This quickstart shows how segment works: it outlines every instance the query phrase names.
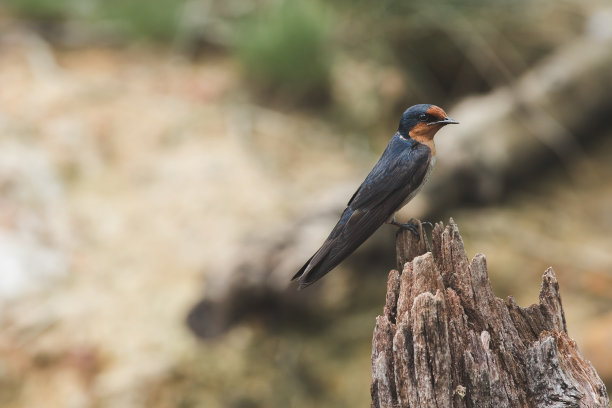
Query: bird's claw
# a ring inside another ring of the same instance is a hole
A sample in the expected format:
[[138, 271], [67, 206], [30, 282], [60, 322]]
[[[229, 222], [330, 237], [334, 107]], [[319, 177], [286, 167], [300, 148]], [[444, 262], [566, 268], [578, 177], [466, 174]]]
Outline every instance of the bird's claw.
[[418, 222], [419, 224], [420, 222], [421, 226], [428, 225], [433, 231], [434, 225], [434, 224], [428, 221], [420, 221], [415, 219], [415, 221], [409, 221], [405, 223], [402, 223], [394, 221], [390, 222], [390, 224], [394, 225], [400, 228], [401, 229], [406, 229], [410, 231], [416, 237], [420, 237], [420, 231], [419, 233]]
[[397, 221], [392, 221], [391, 224], [396, 226], [400, 228], [401, 229], [406, 229], [410, 231], [415, 237], [420, 237], [420, 235], [419, 230], [416, 224], [409, 221], [405, 223], [395, 222]]

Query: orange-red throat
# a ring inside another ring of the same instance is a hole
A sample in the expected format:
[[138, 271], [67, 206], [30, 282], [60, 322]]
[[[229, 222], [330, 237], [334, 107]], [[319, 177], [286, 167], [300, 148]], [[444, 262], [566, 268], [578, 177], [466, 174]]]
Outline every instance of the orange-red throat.
[[[435, 146], [433, 138], [440, 129], [448, 123], [457, 123], [453, 121], [446, 123], [443, 121], [449, 119], [444, 110], [439, 107], [433, 105], [427, 110], [427, 114], [431, 116], [434, 120], [434, 123], [419, 122], [408, 132], [410, 137], [418, 142], [428, 146], [431, 149], [432, 155], [435, 155]], [[440, 123], [435, 123], [436, 121], [440, 121]]]

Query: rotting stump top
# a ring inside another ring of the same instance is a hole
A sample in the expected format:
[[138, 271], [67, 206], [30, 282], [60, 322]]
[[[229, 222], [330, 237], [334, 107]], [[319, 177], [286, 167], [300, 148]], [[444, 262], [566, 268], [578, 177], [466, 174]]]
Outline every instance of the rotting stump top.
[[540, 295], [540, 303], [524, 308], [518, 306], [511, 296], [506, 301], [494, 296], [488, 277], [485, 256], [479, 253], [469, 262], [457, 226], [451, 218], [450, 225], [437, 224], [433, 229], [431, 251], [421, 227], [421, 237], [415, 237], [408, 231], [399, 232], [397, 238], [398, 270], [392, 270], [389, 275], [384, 315], [377, 317], [373, 338], [372, 363], [372, 407], [610, 407], [605, 386], [590, 363], [582, 357], [575, 342], [568, 336], [558, 283], [551, 267], [544, 273]]

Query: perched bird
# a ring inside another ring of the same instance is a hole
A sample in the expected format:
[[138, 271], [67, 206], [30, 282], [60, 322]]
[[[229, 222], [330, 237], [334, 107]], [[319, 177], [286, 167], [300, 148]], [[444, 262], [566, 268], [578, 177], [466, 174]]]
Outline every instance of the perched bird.
[[446, 115], [442, 109], [434, 105], [420, 104], [411, 107], [404, 112], [401, 118], [398, 130], [390, 141], [382, 155], [362, 184], [353, 195], [335, 227], [321, 247], [294, 276], [292, 280], [299, 279], [299, 289], [309, 286], [334, 268], [355, 250], [385, 222], [390, 224], [409, 229], [416, 234], [416, 227], [410, 223], [402, 224], [395, 221], [395, 213], [411, 200], [418, 192], [427, 180], [436, 161], [435, 154], [434, 135], [445, 125], [459, 123]]

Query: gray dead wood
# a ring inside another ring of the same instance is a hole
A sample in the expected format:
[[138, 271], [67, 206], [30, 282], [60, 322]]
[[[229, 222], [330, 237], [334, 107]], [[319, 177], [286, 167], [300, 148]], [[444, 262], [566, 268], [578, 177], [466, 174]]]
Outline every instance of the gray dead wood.
[[402, 271], [392, 270], [389, 275], [384, 315], [377, 317], [373, 338], [372, 361], [372, 407], [610, 407], [605, 386], [590, 363], [582, 357], [575, 342], [568, 336], [557, 279], [551, 267], [544, 273], [540, 295], [540, 303], [524, 308], [518, 306], [511, 296], [505, 301], [494, 296], [488, 277], [485, 256], [479, 253], [469, 262], [457, 226], [451, 219], [450, 225], [437, 224], [433, 231], [430, 252], [423, 233], [417, 239], [407, 230], [397, 234], [398, 265], [403, 265]]

